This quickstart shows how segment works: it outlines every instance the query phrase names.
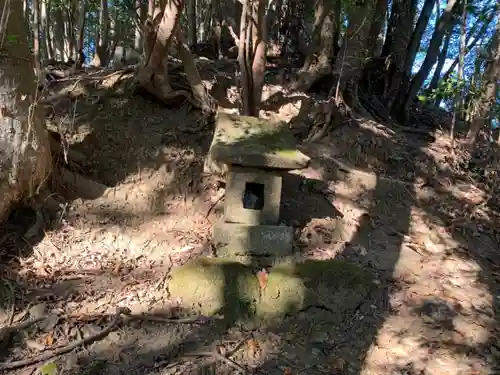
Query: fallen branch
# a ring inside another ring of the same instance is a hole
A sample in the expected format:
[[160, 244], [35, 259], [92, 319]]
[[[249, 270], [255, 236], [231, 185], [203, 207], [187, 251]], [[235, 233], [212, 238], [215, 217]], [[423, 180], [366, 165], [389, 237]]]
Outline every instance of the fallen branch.
[[209, 217], [212, 211], [225, 196], [225, 193], [223, 193], [220, 197], [216, 199], [216, 200], [211, 206], [207, 212], [205, 216], [206, 220]]
[[[121, 320], [121, 315], [126, 315], [130, 314], [130, 310], [127, 308], [118, 308], [116, 313], [111, 323], [106, 328], [95, 334], [69, 344], [69, 345], [52, 350], [35, 357], [22, 360], [5, 363], [0, 363], [0, 371], [10, 370], [35, 364], [40, 362], [49, 360], [55, 357], [68, 353], [81, 346], [84, 346], [92, 343], [98, 340], [101, 340], [107, 336], [117, 327]], [[44, 317], [38, 319], [38, 321], [45, 319]]]

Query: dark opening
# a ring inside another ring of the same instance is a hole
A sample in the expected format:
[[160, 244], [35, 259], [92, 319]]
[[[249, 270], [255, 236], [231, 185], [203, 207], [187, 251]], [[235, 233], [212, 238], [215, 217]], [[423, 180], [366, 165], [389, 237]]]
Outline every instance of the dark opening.
[[246, 209], [261, 210], [264, 205], [264, 184], [257, 183], [251, 182], [247, 182], [245, 185], [245, 190], [243, 196], [242, 203], [243, 201], [243, 207]]

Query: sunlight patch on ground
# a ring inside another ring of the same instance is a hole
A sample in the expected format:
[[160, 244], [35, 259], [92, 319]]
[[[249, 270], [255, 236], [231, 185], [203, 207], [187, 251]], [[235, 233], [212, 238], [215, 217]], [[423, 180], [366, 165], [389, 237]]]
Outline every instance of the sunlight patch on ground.
[[[474, 260], [463, 257], [457, 250], [459, 244], [446, 233], [445, 227], [430, 224], [423, 211], [415, 208], [412, 211], [412, 221], [409, 233], [402, 245], [400, 256], [395, 269], [395, 277], [402, 277], [410, 283], [409, 288], [398, 289], [390, 294], [391, 310], [396, 313], [388, 317], [379, 331], [375, 342], [368, 351], [362, 375], [395, 371], [423, 372], [427, 375], [482, 373], [488, 369], [484, 360], [471, 355], [467, 357], [456, 349], [462, 347], [467, 351], [487, 344], [491, 330], [495, 324], [492, 305], [493, 299], [486, 286], [481, 281], [481, 266]], [[413, 267], [414, 277], [410, 277], [402, 269], [403, 263], [408, 263], [407, 269]], [[440, 350], [429, 352], [428, 345], [440, 347]], [[413, 258], [405, 256], [409, 252], [413, 252]]]

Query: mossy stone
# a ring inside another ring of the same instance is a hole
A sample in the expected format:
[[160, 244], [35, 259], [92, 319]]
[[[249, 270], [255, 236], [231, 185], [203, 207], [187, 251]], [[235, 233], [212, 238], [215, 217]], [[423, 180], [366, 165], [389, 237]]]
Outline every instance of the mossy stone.
[[268, 276], [267, 286], [261, 292], [261, 299], [257, 309], [257, 315], [260, 320], [272, 321], [277, 319], [281, 319], [288, 313], [296, 312], [305, 307], [305, 302], [307, 291], [303, 281], [299, 277], [289, 273], [285, 273], [272, 269]]
[[232, 320], [248, 319], [254, 315], [259, 296], [259, 286], [257, 278], [252, 272], [250, 268], [240, 263], [224, 259], [203, 257], [191, 261], [173, 270], [168, 286], [171, 297], [180, 299], [183, 307], [194, 312], [208, 316], [221, 313], [226, 318]]

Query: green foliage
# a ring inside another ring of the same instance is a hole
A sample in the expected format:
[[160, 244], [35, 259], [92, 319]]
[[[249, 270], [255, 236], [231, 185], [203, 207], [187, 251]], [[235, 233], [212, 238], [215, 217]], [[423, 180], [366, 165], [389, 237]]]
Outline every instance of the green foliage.
[[50, 362], [43, 365], [39, 368], [39, 374], [42, 375], [57, 375], [58, 371], [57, 370], [57, 366], [55, 363], [51, 362]]
[[433, 101], [440, 99], [447, 101], [448, 100], [453, 100], [460, 92], [464, 92], [464, 88], [468, 90], [468, 97], [471, 99], [475, 99], [482, 93], [477, 88], [467, 84], [468, 83], [465, 79], [460, 80], [455, 76], [451, 76], [449, 79], [440, 81], [438, 87], [431, 92], [428, 96], [421, 95], [417, 98], [422, 101], [430, 100]]

